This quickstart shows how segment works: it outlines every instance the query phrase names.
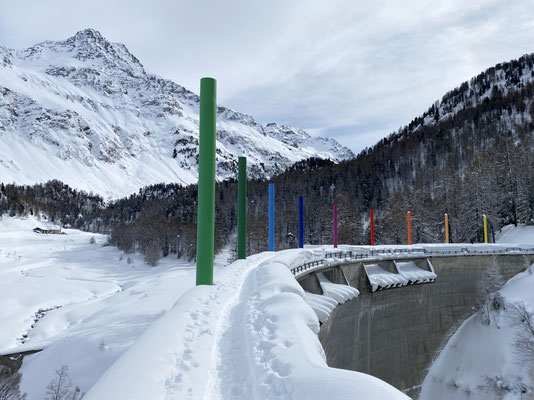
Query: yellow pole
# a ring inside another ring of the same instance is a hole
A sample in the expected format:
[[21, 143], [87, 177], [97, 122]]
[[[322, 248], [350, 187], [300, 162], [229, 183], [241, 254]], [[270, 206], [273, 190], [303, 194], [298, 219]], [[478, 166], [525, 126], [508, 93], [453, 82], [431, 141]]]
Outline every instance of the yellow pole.
[[445, 228], [446, 242], [447, 244], [450, 243], [449, 236], [449, 228], [448, 219], [448, 215], [449, 214], [445, 213]]
[[488, 243], [487, 234], [487, 220], [486, 215], [483, 215], [484, 234], [484, 243]]

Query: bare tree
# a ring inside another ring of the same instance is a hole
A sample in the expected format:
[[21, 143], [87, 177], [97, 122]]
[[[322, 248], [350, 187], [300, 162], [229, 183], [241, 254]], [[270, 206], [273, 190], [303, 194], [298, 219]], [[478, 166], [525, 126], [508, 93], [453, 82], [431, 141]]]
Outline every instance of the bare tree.
[[524, 363], [530, 363], [534, 362], [534, 313], [529, 310], [524, 302], [517, 302], [509, 305], [509, 316], [511, 323], [511, 325], [517, 327], [516, 331], [514, 345], [514, 350], [520, 361]]
[[10, 369], [0, 365], [0, 400], [23, 400], [26, 398], [26, 394], [20, 394], [20, 385], [21, 375], [19, 372], [11, 373]]
[[56, 370], [56, 377], [51, 381], [47, 387], [46, 395], [47, 394], [46, 400], [78, 400], [82, 399], [84, 395], [81, 391], [79, 387], [74, 387], [70, 378], [68, 374], [68, 367], [64, 365], [60, 369]]
[[146, 249], [145, 260], [146, 263], [152, 266], [156, 266], [158, 263], [161, 256], [160, 250], [155, 241], [150, 241], [148, 244]]

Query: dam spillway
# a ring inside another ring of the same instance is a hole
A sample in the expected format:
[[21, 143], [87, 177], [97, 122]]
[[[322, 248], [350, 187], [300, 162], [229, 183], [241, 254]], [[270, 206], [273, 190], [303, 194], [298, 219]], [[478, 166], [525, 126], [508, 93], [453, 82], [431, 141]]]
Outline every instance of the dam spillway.
[[[329, 366], [371, 374], [393, 385], [413, 398], [417, 397], [421, 384], [432, 361], [449, 337], [463, 320], [474, 313], [488, 270], [491, 266], [505, 281], [524, 270], [534, 262], [534, 254], [500, 254], [496, 255], [464, 255], [427, 257], [437, 274], [436, 282], [398, 287], [385, 290], [373, 291], [363, 266], [370, 261], [357, 261], [323, 267], [320, 272], [332, 282], [348, 284], [361, 292], [359, 296], [343, 304], [339, 304], [321, 326], [319, 337], [324, 349]], [[300, 284], [308, 292], [320, 294], [320, 289], [314, 272], [296, 277]], [[394, 259], [383, 259], [379, 262], [386, 267], [394, 265]], [[423, 260], [415, 258], [406, 260], [421, 265]]]

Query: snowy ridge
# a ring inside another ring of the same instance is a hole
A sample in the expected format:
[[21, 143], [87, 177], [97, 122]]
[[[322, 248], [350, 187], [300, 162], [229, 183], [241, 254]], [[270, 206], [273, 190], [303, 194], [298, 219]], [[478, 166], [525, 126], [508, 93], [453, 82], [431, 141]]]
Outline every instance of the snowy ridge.
[[319, 322], [313, 310], [306, 302], [306, 295], [285, 264], [279, 263], [274, 253], [264, 253], [242, 261], [238, 261], [227, 267], [228, 277], [239, 275], [240, 279], [225, 280], [214, 286], [194, 288], [179, 299], [173, 308], [146, 331], [143, 335], [93, 386], [87, 395], [86, 399], [143, 399], [150, 398], [173, 399], [324, 399], [328, 398], [364, 400], [409, 398], [383, 381], [368, 375], [350, 371], [328, 368], [324, 353], [316, 335], [319, 330]]
[[[125, 196], [144, 186], [161, 182], [187, 184], [196, 183], [198, 164], [198, 96], [173, 82], [149, 73], [124, 45], [110, 42], [95, 30], [87, 29], [64, 41], [47, 41], [23, 50], [0, 48], [0, 181], [27, 184], [58, 179], [75, 188], [115, 197]], [[353, 153], [332, 139], [313, 138], [303, 130], [273, 123], [263, 126], [247, 115], [219, 106], [217, 110], [217, 176], [219, 180], [235, 177], [237, 172], [237, 156], [247, 156], [250, 178], [266, 178], [283, 171], [296, 162], [311, 157], [330, 159], [335, 162], [355, 157]]]

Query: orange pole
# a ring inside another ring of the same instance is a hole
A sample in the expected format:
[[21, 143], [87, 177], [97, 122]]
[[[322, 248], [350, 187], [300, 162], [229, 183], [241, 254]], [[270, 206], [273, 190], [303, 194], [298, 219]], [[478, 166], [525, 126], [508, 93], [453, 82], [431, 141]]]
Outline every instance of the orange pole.
[[412, 244], [411, 235], [411, 215], [409, 211], [407, 213], [407, 229], [408, 241], [408, 245], [410, 245]]

